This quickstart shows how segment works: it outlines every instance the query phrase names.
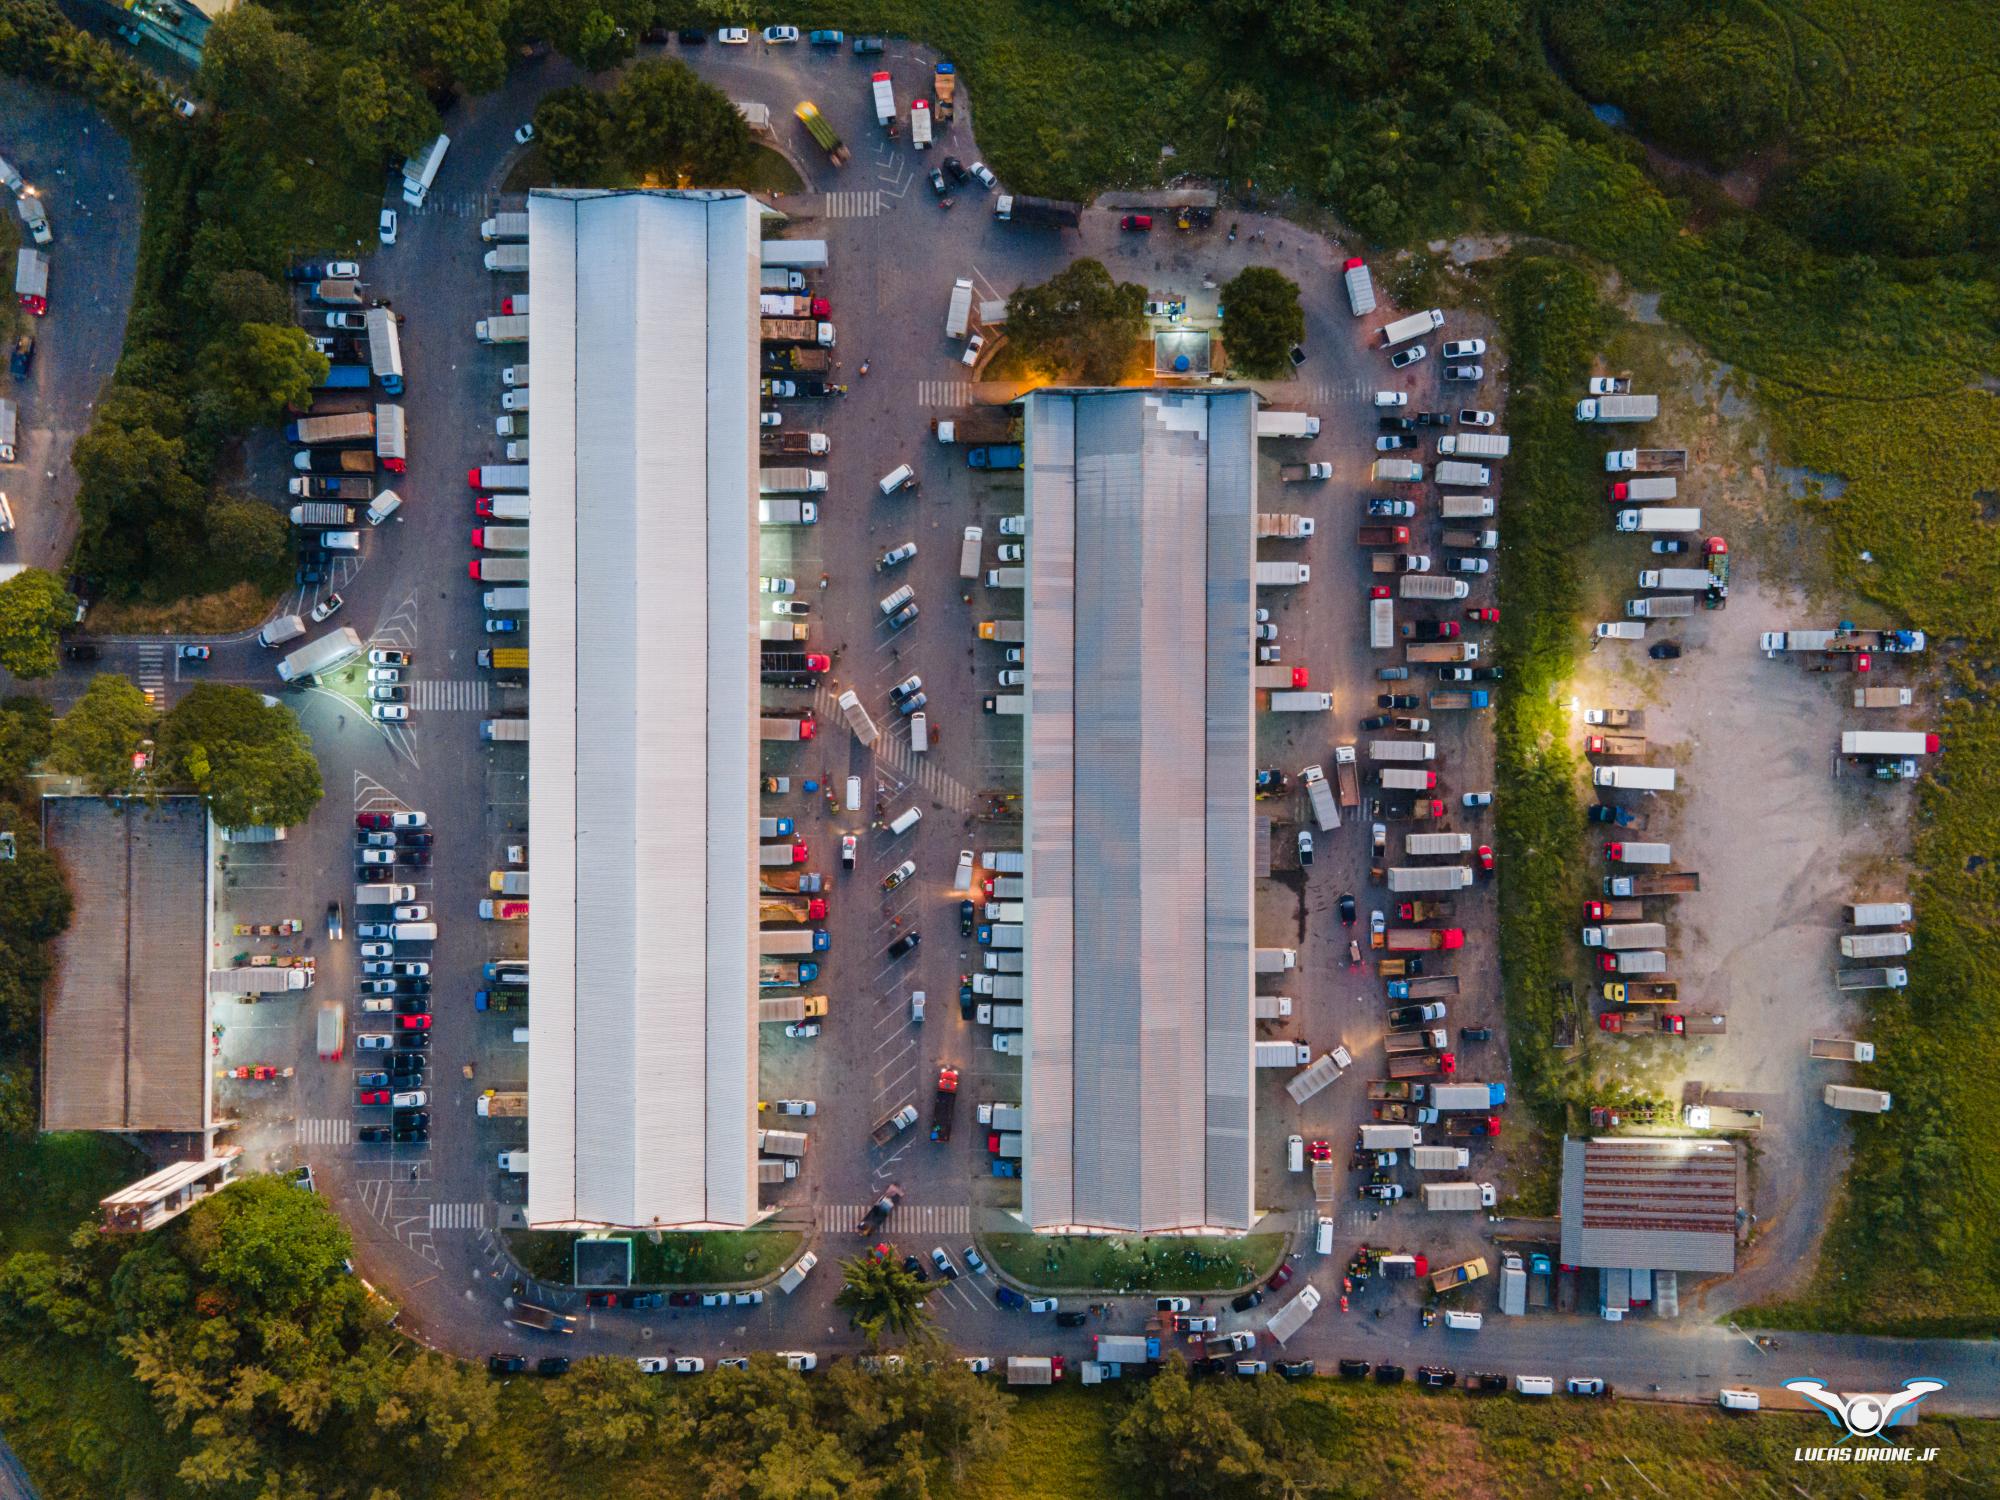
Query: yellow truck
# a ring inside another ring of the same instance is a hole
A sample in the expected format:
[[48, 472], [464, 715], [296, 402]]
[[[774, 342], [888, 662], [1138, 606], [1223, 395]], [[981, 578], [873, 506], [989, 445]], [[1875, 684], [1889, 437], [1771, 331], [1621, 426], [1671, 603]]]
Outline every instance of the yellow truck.
[[816, 995], [760, 998], [758, 1019], [760, 1023], [791, 1023], [826, 1017], [828, 1010], [828, 996], [821, 994]]
[[480, 666], [496, 670], [527, 670], [529, 666], [529, 647], [494, 647], [480, 650], [477, 661]]
[[1488, 1275], [1488, 1263], [1480, 1256], [1467, 1261], [1432, 1273], [1433, 1292], [1441, 1294], [1456, 1287]]

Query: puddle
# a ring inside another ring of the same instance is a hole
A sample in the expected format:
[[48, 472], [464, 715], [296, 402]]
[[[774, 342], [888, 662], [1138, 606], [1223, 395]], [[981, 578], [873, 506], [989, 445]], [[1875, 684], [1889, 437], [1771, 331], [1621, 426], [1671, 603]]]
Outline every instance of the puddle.
[[1802, 497], [1810, 495], [1816, 485], [1820, 498], [1828, 500], [1839, 500], [1844, 494], [1848, 482], [1842, 478], [1802, 467], [1780, 466], [1776, 469], [1777, 477], [1790, 487], [1795, 495]]
[[1598, 120], [1615, 129], [1625, 129], [1629, 120], [1625, 111], [1616, 105], [1605, 103], [1588, 106], [1591, 112]]

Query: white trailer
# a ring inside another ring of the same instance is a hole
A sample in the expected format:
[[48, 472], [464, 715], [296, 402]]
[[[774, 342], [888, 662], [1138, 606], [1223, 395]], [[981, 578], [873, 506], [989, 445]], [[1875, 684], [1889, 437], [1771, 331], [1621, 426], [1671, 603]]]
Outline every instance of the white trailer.
[[1388, 598], [1370, 600], [1370, 645], [1372, 649], [1392, 649], [1395, 644], [1395, 634], [1393, 600]]
[[1702, 530], [1701, 511], [1695, 508], [1663, 507], [1649, 507], [1641, 509], [1625, 509], [1616, 513], [1615, 530], [1625, 533], [1692, 533]]
[[825, 240], [764, 240], [760, 245], [760, 262], [763, 267], [780, 267], [804, 270], [825, 268], [828, 263], [828, 248]]
[[1310, 1063], [1310, 1048], [1304, 1043], [1283, 1040], [1275, 1041], [1258, 1040], [1254, 1044], [1254, 1065], [1259, 1068], [1276, 1067], [1299, 1068]]
[[1270, 709], [1275, 712], [1330, 712], [1333, 706], [1332, 694], [1306, 691], [1273, 691], [1270, 696]]
[[1448, 892], [1469, 888], [1473, 882], [1473, 872], [1470, 866], [1439, 866], [1435, 867], [1390, 867], [1386, 873], [1388, 891], [1395, 894]]
[[1319, 419], [1300, 412], [1266, 410], [1257, 413], [1255, 430], [1257, 438], [1300, 439], [1318, 437], [1321, 425]]
[[1618, 789], [1669, 792], [1675, 790], [1676, 774], [1674, 768], [1637, 766], [1605, 766], [1592, 767], [1592, 780], [1594, 785]]
[[1341, 825], [1338, 808], [1331, 788], [1320, 765], [1314, 764], [1304, 768], [1301, 773], [1316, 823], [1320, 830], [1328, 832], [1337, 830]]
[[1913, 907], [1907, 902], [1878, 902], [1874, 903], [1849, 903], [1844, 906], [1845, 919], [1851, 925], [1859, 927], [1892, 926], [1907, 923], [1913, 920]]
[[1841, 733], [1841, 751], [1842, 755], [1868, 755], [1906, 757], [1935, 753], [1939, 748], [1939, 738], [1934, 734], [1915, 731], [1850, 731]]
[[1472, 1182], [1422, 1183], [1421, 1191], [1426, 1209], [1432, 1211], [1476, 1210], [1494, 1206], [1497, 1201], [1497, 1193], [1493, 1184]]
[[1875, 959], [1897, 957], [1910, 953], [1913, 948], [1913, 936], [1906, 932], [1844, 934], [1840, 939], [1840, 954], [1845, 959]]
[[956, 340], [963, 340], [968, 333], [974, 287], [969, 279], [959, 279], [954, 282], [949, 305], [945, 331], [947, 337]]
[[1491, 470], [1484, 465], [1457, 461], [1440, 461], [1433, 467], [1433, 479], [1438, 485], [1468, 488], [1486, 488], [1491, 482]]
[[1439, 455], [1464, 457], [1505, 458], [1510, 454], [1510, 438], [1504, 435], [1480, 432], [1464, 432], [1441, 435], [1436, 443]]
[[1427, 335], [1443, 325], [1444, 315], [1441, 310], [1433, 309], [1410, 315], [1387, 324], [1379, 330], [1381, 347], [1389, 348]]
[[1377, 303], [1371, 275], [1365, 261], [1357, 257], [1346, 260], [1344, 267], [1343, 277], [1352, 315], [1356, 317], [1364, 316], [1375, 309]]
[[885, 130], [892, 130], [897, 120], [898, 112], [894, 97], [891, 74], [886, 70], [873, 73], [871, 79], [872, 94], [878, 125]]

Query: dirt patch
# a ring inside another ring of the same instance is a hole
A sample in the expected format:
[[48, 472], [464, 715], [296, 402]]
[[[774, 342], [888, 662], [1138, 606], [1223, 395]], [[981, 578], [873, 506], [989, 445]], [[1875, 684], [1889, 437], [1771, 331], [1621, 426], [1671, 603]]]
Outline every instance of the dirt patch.
[[273, 597], [249, 583], [242, 583], [222, 592], [180, 600], [164, 606], [102, 602], [93, 606], [86, 621], [90, 633], [109, 635], [220, 635], [253, 628], [269, 618], [276, 603]]

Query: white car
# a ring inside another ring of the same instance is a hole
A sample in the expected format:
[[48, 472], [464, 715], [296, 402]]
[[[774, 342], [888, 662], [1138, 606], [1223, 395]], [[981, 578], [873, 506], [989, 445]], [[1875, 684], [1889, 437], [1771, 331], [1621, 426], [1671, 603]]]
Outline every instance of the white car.
[[1024, 665], [1025, 659], [1024, 648], [1016, 646], [1005, 648], [1003, 652], [1003, 660], [1006, 664], [1016, 666]]
[[719, 45], [730, 46], [748, 45], [751, 33], [748, 28], [738, 27], [720, 28], [715, 35]]
[[410, 660], [408, 652], [396, 649], [379, 648], [368, 651], [368, 662], [375, 666], [402, 667], [407, 666]]
[[657, 1374], [666, 1373], [670, 1366], [670, 1361], [663, 1357], [638, 1357], [635, 1362], [639, 1371], [644, 1374]]
[[428, 1093], [424, 1089], [391, 1094], [392, 1108], [422, 1108], [428, 1105]]
[[816, 1115], [817, 1110], [816, 1101], [796, 1099], [781, 1099], [776, 1102], [775, 1109], [778, 1114], [810, 1117]]
[[387, 942], [367, 942], [360, 945], [360, 952], [364, 958], [379, 958], [386, 959], [393, 956], [394, 948], [393, 943]]
[[961, 1357], [960, 1361], [972, 1374], [983, 1374], [990, 1373], [994, 1367], [991, 1357], [979, 1357]]
[[1495, 413], [1485, 409], [1465, 408], [1459, 411], [1459, 420], [1462, 425], [1483, 428], [1494, 427], [1497, 419]]
[[963, 365], [970, 367], [974, 366], [985, 343], [984, 335], [975, 333], [968, 338], [962, 358]]
[[361, 966], [361, 971], [364, 976], [389, 977], [395, 973], [395, 965], [385, 959], [364, 961]]
[[360, 1033], [355, 1037], [357, 1050], [388, 1050], [392, 1048], [394, 1039], [390, 1033]]
[[427, 814], [421, 811], [403, 811], [392, 813], [390, 826], [395, 829], [419, 829], [427, 826]]
[[1402, 369], [1424, 360], [1428, 352], [1424, 345], [1416, 344], [1393, 355], [1390, 362], [1393, 368]]
[[790, 596], [796, 593], [796, 581], [790, 577], [760, 576], [760, 593], [778, 596]]
[[923, 689], [923, 681], [920, 674], [913, 674], [889, 689], [889, 695], [892, 702], [897, 702]]
[[362, 332], [366, 327], [365, 315], [359, 312], [336, 311], [325, 314], [325, 326], [331, 330]]
[[406, 696], [407, 690], [399, 686], [391, 684], [377, 684], [369, 687], [368, 696], [373, 700], [383, 702], [393, 702], [402, 701]]
[[1024, 546], [1019, 543], [1001, 544], [998, 549], [998, 561], [1003, 564], [1018, 564], [1024, 561]]
[[767, 1294], [761, 1289], [742, 1291], [733, 1294], [730, 1299], [731, 1305], [738, 1306], [751, 1306], [762, 1305]]
[[393, 908], [393, 919], [398, 922], [420, 922], [430, 920], [430, 909], [428, 905], [420, 904], [398, 905]]
[[913, 1024], [922, 1024], [925, 1018], [927, 996], [925, 991], [918, 990], [913, 992], [911, 996], [911, 1018]]
[[1477, 557], [1459, 557], [1446, 560], [1446, 571], [1469, 574], [1484, 574], [1489, 571], [1490, 563], [1488, 559]]
[[1402, 408], [1408, 404], [1408, 393], [1396, 391], [1382, 390], [1374, 394], [1374, 405], [1378, 408]]
[[1000, 520], [998, 528], [999, 534], [1005, 536], [1025, 536], [1025, 515], [1013, 515], [1004, 517]]
[[1475, 364], [1465, 365], [1445, 365], [1441, 372], [1441, 378], [1445, 380], [1476, 383], [1484, 380], [1483, 366]]
[[678, 1356], [673, 1359], [673, 1373], [680, 1375], [701, 1373], [707, 1368], [704, 1359], [696, 1356]]
[[1027, 1305], [1027, 1311], [1031, 1313], [1053, 1313], [1059, 1311], [1059, 1298], [1031, 1298]]
[[1025, 682], [1025, 670], [1018, 668], [1003, 668], [998, 674], [998, 685], [1003, 688], [1008, 688], [1022, 686]]
[[535, 127], [530, 121], [518, 127], [514, 133], [514, 138], [517, 144], [526, 145], [533, 141], [535, 137]]
[[1379, 452], [1391, 452], [1414, 446], [1410, 439], [1399, 435], [1386, 435], [1375, 438], [1375, 449]]
[[996, 177], [984, 163], [976, 160], [969, 167], [970, 174], [989, 190], [997, 190], [999, 185]]
[[378, 237], [381, 244], [387, 246], [396, 244], [398, 229], [398, 215], [396, 210], [384, 208], [381, 213], [378, 226]]
[[784, 1362], [788, 1370], [799, 1372], [813, 1371], [817, 1365], [817, 1353], [802, 1351], [777, 1351], [774, 1356]]
[[765, 43], [773, 45], [786, 44], [794, 44], [799, 40], [800, 32], [797, 27], [786, 25], [774, 25], [765, 27], [762, 32], [762, 38]]
[[788, 1038], [799, 1039], [811, 1039], [820, 1035], [822, 1026], [817, 1022], [786, 1024], [785, 1034]]
[[1483, 808], [1491, 805], [1493, 798], [1491, 791], [1484, 792], [1468, 792], [1462, 795], [1462, 806], [1467, 809]]
[[410, 716], [409, 706], [402, 704], [376, 703], [371, 705], [371, 715], [376, 721], [393, 722], [407, 721]]
[[399, 668], [386, 666], [378, 666], [367, 669], [367, 681], [371, 683], [396, 683], [401, 681], [401, 672]]
[[1192, 1310], [1193, 1304], [1190, 1298], [1178, 1296], [1156, 1297], [1156, 1311], [1185, 1313]]
[[[395, 863], [395, 853], [394, 849], [367, 848], [358, 851], [358, 862], [363, 865], [389, 865]], [[375, 710], [378, 714], [384, 705], [376, 705]]]
[[930, 1253], [930, 1259], [937, 1270], [949, 1280], [959, 1279], [960, 1271], [944, 1248], [940, 1246], [934, 1248]]
[[893, 567], [909, 560], [917, 555], [918, 547], [913, 540], [890, 550], [884, 554], [880, 561], [880, 566], [884, 568]]
[[1448, 360], [1473, 359], [1484, 355], [1487, 350], [1486, 341], [1479, 339], [1448, 341], [1441, 346], [1440, 353], [1441, 358]]
[[917, 869], [913, 860], [904, 860], [884, 878], [881, 883], [885, 892], [894, 891], [915, 875]]
[[336, 260], [327, 262], [324, 268], [324, 278], [329, 279], [358, 279], [361, 274], [361, 265], [355, 261]]
[[805, 602], [793, 600], [777, 599], [772, 604], [773, 613], [783, 615], [803, 616], [810, 613], [810, 606]]
[[776, 411], [762, 411], [760, 415], [760, 426], [768, 428], [778, 428], [782, 426], [783, 420], [783, 414]]

